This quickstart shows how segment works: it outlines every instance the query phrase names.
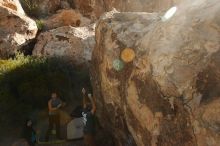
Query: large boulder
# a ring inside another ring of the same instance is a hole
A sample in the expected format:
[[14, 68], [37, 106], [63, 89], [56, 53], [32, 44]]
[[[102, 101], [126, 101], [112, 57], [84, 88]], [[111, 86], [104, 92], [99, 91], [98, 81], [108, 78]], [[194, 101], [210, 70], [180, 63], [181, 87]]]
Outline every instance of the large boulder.
[[37, 31], [37, 26], [34, 20], [31, 19], [25, 15], [23, 10], [19, 2], [15, 0], [0, 0], [0, 57], [8, 57], [6, 56], [16, 53], [14, 52], [20, 49], [22, 45], [26, 44], [28, 40], [35, 38]]
[[90, 20], [89, 19], [82, 16], [79, 12], [72, 9], [66, 9], [68, 10], [63, 9], [65, 10], [60, 10], [55, 14], [48, 18], [44, 20], [43, 19], [43, 23], [44, 29], [52, 29], [64, 26], [71, 26], [76, 27], [81, 26], [85, 26], [90, 24]]
[[26, 14], [25, 13], [20, 3], [18, 2], [20, 1], [14, 0], [0, 0], [1, 7], [2, 6], [4, 6], [8, 8], [13, 10], [22, 15]]
[[65, 58], [70, 60], [74, 65], [87, 64], [91, 59], [92, 51], [94, 47], [95, 43], [94, 34], [95, 36], [94, 29], [94, 25], [92, 25], [88, 27], [77, 27], [66, 26], [51, 30], [40, 34], [37, 39], [37, 42], [34, 48], [33, 53], [34, 56], [44, 56], [49, 58], [52, 57], [65, 57]]
[[[130, 0], [105, 0], [104, 3], [104, 4], [108, 9], [112, 9], [113, 7], [117, 9], [118, 10], [125, 12], [129, 11], [134, 12], [142, 12], [140, 11], [149, 12], [155, 12], [164, 11], [175, 5], [176, 5], [185, 0], [138, 0], [134, 1]], [[100, 1], [102, 0], [98, 0], [96, 1]], [[98, 6], [98, 3], [97, 4]]]
[[119, 11], [124, 12], [155, 12], [164, 11], [168, 9], [172, 6], [177, 5], [183, 1], [185, 0], [131, 0], [20, 0], [21, 3], [28, 15], [39, 18], [42, 17], [46, 17], [56, 13], [57, 10], [62, 9], [70, 9], [70, 8], [79, 10], [82, 15], [88, 17], [93, 20], [96, 20], [105, 12], [111, 11], [114, 7], [115, 8]]
[[150, 14], [146, 13], [115, 13], [111, 19], [102, 20], [97, 24], [96, 33], [96, 45], [93, 52], [91, 77], [94, 89], [94, 93], [97, 103], [97, 115], [99, 116], [102, 126], [113, 134], [118, 145], [159, 146], [220, 146], [220, 137], [219, 133], [220, 125], [219, 113], [220, 107], [220, 47], [220, 16], [220, 4], [218, 0], [196, 0], [194, 1], [187, 1], [177, 7], [172, 8], [168, 13], [162, 17], [154, 13]]
[[93, 19], [94, 18], [95, 19], [102, 15], [103, 13], [111, 10], [114, 8], [115, 8], [119, 11], [124, 12], [157, 12], [166, 10], [170, 7], [180, 3], [180, 2], [184, 0], [71, 0], [74, 1], [74, 6], [78, 9], [79, 9], [82, 14], [89, 17]]

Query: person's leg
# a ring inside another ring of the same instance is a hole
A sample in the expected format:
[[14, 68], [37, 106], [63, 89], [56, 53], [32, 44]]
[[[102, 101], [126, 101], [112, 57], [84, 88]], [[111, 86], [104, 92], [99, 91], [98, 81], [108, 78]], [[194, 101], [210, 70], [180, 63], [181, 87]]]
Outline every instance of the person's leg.
[[90, 135], [90, 140], [91, 146], [96, 146], [95, 142], [95, 138], [94, 135]]
[[83, 136], [84, 140], [84, 142], [85, 146], [89, 146], [89, 138], [87, 134], [84, 134], [84, 138]]
[[27, 142], [29, 146], [34, 146], [32, 142], [31, 143], [31, 139], [26, 139]]
[[59, 139], [61, 139], [60, 130], [60, 116], [58, 115], [56, 115], [55, 118], [56, 132], [56, 137]]
[[84, 140], [85, 146], [95, 146], [95, 142], [94, 137], [92, 134], [84, 134]]
[[35, 143], [31, 142], [30, 144], [29, 142], [29, 146], [35, 146]]
[[51, 132], [51, 131], [53, 128], [54, 120], [54, 116], [53, 115], [49, 115], [49, 125], [46, 135], [45, 140], [48, 141], [49, 140], [49, 136]]

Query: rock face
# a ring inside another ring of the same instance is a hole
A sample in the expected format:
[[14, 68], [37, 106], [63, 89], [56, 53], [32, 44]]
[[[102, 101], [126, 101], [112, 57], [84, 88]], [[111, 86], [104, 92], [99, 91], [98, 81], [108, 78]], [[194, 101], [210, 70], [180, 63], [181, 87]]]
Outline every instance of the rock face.
[[91, 60], [92, 51], [94, 47], [95, 43], [94, 34], [95, 36], [94, 30], [94, 26], [92, 25], [88, 27], [79, 27], [77, 28], [69, 26], [61, 27], [40, 34], [38, 38], [37, 42], [34, 48], [33, 53], [34, 56], [58, 57], [64, 57], [69, 59], [73, 62], [72, 63], [77, 65], [87, 63]]
[[136, 1], [132, 0], [75, 0], [74, 3], [76, 8], [80, 10], [80, 11], [83, 15], [88, 16], [93, 18], [97, 18], [105, 12], [112, 10], [114, 8], [115, 8], [119, 11], [124, 12], [140, 12], [144, 11], [145, 12], [154, 12], [163, 11], [169, 9], [170, 7], [180, 3], [180, 2], [184, 0], [134, 0]]
[[145, 11], [143, 12], [155, 12], [164, 11], [175, 5], [176, 5], [183, 1], [184, 0], [138, 0], [134, 1], [130, 0], [105, 0], [105, 6], [109, 8], [107, 9], [112, 9], [113, 7], [120, 11], [124, 12], [128, 11], [137, 12]]
[[82, 15], [88, 17], [93, 20], [96, 20], [105, 12], [111, 11], [114, 7], [115, 8], [119, 11], [124, 12], [155, 12], [164, 11], [175, 5], [177, 5], [183, 1], [185, 0], [132, 0], [20, 0], [26, 12], [31, 16], [37, 17], [38, 18], [42, 17], [46, 17], [56, 13], [57, 10], [64, 9], [75, 9], [79, 10]]
[[90, 24], [90, 20], [84, 17], [77, 11], [70, 9], [68, 10], [60, 10], [54, 15], [50, 17], [43, 22], [45, 30], [46, 29], [52, 29], [57, 28], [63, 26], [71, 26], [75, 27], [88, 25]]
[[20, 3], [18, 1], [1, 0], [0, 3], [0, 57], [2, 58], [14, 53], [17, 50], [21, 48], [21, 46], [25, 44], [28, 40], [33, 39], [36, 35], [37, 31], [37, 27], [35, 21], [25, 16], [24, 12], [21, 7]]
[[[115, 13], [111, 19], [100, 20], [96, 29], [96, 45], [93, 54], [91, 75], [94, 89], [94, 95], [97, 99], [97, 115], [99, 116], [102, 126], [114, 135], [117, 145], [124, 146], [124, 145], [131, 146], [135, 145], [142, 146], [220, 146], [220, 120], [219, 116], [220, 104], [220, 56], [220, 20], [219, 16], [220, 12], [220, 4], [218, 0], [196, 0], [194, 1], [187, 1], [178, 6], [175, 14], [171, 18], [171, 14], [176, 8], [170, 10], [162, 19], [158, 14], [138, 13]], [[135, 55], [134, 60], [132, 51], [124, 51], [125, 47], [134, 51]]]
[[[76, 8], [76, 9], [80, 10], [81, 13], [85, 16], [90, 16], [90, 18], [95, 9], [95, 6], [96, 0], [74, 0], [74, 4]], [[103, 10], [102, 12], [104, 12]], [[102, 7], [102, 4], [101, 5]]]
[[13, 10], [22, 15], [26, 14], [25, 13], [20, 3], [18, 2], [20, 1], [14, 0], [0, 0], [1, 7], [2, 6], [3, 6]]

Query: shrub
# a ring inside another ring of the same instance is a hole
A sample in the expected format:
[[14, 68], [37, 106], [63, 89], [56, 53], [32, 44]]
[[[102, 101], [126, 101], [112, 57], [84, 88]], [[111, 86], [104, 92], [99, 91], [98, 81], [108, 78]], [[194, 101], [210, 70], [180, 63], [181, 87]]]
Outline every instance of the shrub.
[[0, 131], [5, 130], [3, 127], [8, 127], [22, 125], [26, 118], [30, 116], [34, 111], [47, 108], [47, 102], [50, 97], [51, 91], [57, 91], [61, 98], [69, 102], [81, 102], [77, 99], [81, 99], [80, 94], [82, 85], [83, 85], [89, 81], [89, 78], [87, 70], [79, 70], [71, 65], [69, 65], [67, 61], [60, 58], [53, 58], [49, 59], [43, 58], [36, 58], [29, 56], [25, 56], [21, 54], [17, 54], [14, 59], [4, 60], [0, 60], [0, 116]]
[[44, 25], [43, 21], [41, 20], [37, 20], [35, 21], [38, 29], [41, 30], [43, 29]]

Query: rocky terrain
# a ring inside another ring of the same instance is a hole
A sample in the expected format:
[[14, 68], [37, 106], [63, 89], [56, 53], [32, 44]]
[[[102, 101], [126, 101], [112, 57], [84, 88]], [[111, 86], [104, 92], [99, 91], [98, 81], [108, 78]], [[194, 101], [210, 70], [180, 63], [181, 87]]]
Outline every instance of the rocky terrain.
[[0, 56], [3, 58], [7, 57], [11, 54], [20, 49], [24, 44], [28, 42], [28, 40], [35, 38], [37, 31], [37, 26], [34, 20], [26, 16], [19, 2], [17, 1], [11, 1], [1, 0], [0, 3]]
[[84, 27], [77, 27], [66, 26], [51, 30], [40, 34], [37, 40], [37, 42], [34, 48], [33, 53], [34, 56], [39, 56], [58, 57], [65, 57], [70, 60], [75, 64], [77, 65], [85, 63], [85, 64], [89, 62], [91, 60], [92, 50], [94, 47], [95, 42], [94, 25], [90, 25], [92, 26]]
[[[220, 36], [219, 32], [220, 28], [219, 22], [220, 4], [218, 1], [199, 0], [192, 2], [184, 3], [178, 7], [174, 16], [169, 19], [161, 19], [160, 15], [153, 13], [119, 13], [113, 14], [112, 18], [100, 21], [97, 25], [96, 30], [96, 45], [93, 54], [92, 71], [93, 85], [99, 108], [99, 115], [104, 127], [113, 132], [117, 140], [119, 145], [158, 146], [218, 146], [220, 141], [219, 132], [219, 111], [220, 107], [219, 100], [219, 67], [220, 44], [219, 40]], [[124, 58], [123, 52], [127, 47], [134, 51], [135, 57], [130, 50]]]
[[85, 65], [90, 71], [90, 77], [93, 87], [93, 91], [97, 104], [97, 113], [101, 126], [109, 135], [113, 136], [115, 146], [220, 146], [220, 140], [220, 26], [220, 0], [138, 0], [134, 1], [128, 0], [38, 0], [0, 0], [0, 59], [7, 59], [15, 55], [17, 51], [29, 50], [31, 56], [51, 58], [58, 57], [70, 60], [72, 65]]

